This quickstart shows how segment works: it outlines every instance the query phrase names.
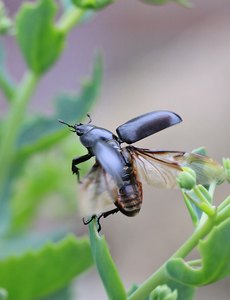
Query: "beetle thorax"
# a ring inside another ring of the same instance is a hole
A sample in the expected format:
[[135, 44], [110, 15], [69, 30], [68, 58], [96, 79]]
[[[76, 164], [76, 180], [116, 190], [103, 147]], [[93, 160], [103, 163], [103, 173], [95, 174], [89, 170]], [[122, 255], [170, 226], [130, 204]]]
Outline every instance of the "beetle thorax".
[[[83, 145], [88, 148], [90, 148], [94, 147], [95, 143], [100, 140], [103, 140], [107, 142], [109, 141], [117, 143], [117, 137], [111, 132], [110, 131], [103, 128], [98, 127], [91, 125], [83, 125], [80, 127], [86, 126], [85, 130], [80, 136], [80, 140]], [[115, 146], [113, 145], [112, 145], [113, 147]]]

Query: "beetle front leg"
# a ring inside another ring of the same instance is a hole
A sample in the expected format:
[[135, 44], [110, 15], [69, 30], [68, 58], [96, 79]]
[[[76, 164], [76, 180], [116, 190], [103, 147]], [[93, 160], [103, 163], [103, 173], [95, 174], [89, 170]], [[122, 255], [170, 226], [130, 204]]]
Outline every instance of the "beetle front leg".
[[78, 169], [77, 165], [90, 159], [92, 156], [89, 152], [88, 154], [75, 158], [72, 161], [72, 173], [77, 175], [78, 181], [79, 182], [80, 182], [80, 178], [79, 167]]

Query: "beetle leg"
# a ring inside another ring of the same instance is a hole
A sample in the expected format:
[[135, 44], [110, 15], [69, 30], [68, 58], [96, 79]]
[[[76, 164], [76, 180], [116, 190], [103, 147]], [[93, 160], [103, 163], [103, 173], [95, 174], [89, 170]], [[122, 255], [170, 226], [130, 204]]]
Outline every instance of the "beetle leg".
[[118, 208], [114, 208], [114, 209], [104, 212], [99, 215], [98, 220], [99, 221], [101, 217], [104, 217], [105, 218], [112, 214], [119, 212], [119, 209]]
[[80, 178], [79, 167], [78, 169], [77, 165], [90, 159], [92, 156], [89, 152], [88, 154], [75, 158], [72, 161], [72, 173], [77, 175], [78, 181], [79, 182], [80, 182]]
[[85, 226], [86, 225], [87, 225], [92, 222], [92, 220], [96, 218], [97, 216], [96, 215], [92, 215], [89, 219], [85, 221], [85, 218], [82, 219]]
[[97, 218], [98, 230], [99, 233], [101, 229], [100, 219], [103, 218], [101, 217], [105, 218], [112, 214], [119, 212], [119, 209], [117, 208], [101, 213]]
[[84, 225], [88, 225], [90, 223], [96, 218], [97, 226], [98, 226], [97, 231], [99, 232], [101, 231], [101, 227], [100, 220], [103, 216], [105, 218], [112, 214], [119, 212], [119, 209], [117, 208], [101, 213], [98, 217], [97, 215], [92, 215], [86, 222], [84, 218], [83, 217], [83, 221]]
[[97, 225], [97, 229], [98, 233], [100, 232], [101, 228], [100, 221], [99, 223], [101, 216], [102, 218], [102, 214], [97, 217], [97, 215], [93, 214], [95, 215], [93, 215], [87, 220], [85, 220], [85, 218], [81, 219], [83, 220], [84, 225], [88, 225], [90, 223], [95, 219], [96, 219]]

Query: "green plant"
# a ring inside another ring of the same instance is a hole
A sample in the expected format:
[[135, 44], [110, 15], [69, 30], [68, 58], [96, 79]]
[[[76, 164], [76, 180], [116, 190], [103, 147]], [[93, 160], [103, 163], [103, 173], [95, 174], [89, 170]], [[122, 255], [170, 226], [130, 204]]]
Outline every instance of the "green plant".
[[[0, 87], [9, 107], [8, 113], [2, 117], [0, 124], [0, 259], [0, 299], [16, 300], [51, 299], [72, 299], [70, 285], [72, 280], [93, 265], [94, 260], [107, 292], [109, 299], [162, 299], [192, 299], [196, 288], [202, 285], [212, 283], [230, 274], [230, 241], [228, 237], [230, 226], [230, 195], [217, 207], [213, 207], [213, 194], [215, 187], [215, 182], [207, 188], [196, 184], [195, 174], [187, 168], [178, 179], [183, 196], [195, 227], [194, 233], [159, 270], [138, 287], [134, 285], [127, 294], [110, 254], [104, 237], [99, 235], [94, 221], [89, 226], [90, 242], [87, 237], [78, 238], [72, 233], [73, 229], [70, 225], [63, 229], [57, 228], [47, 234], [40, 234], [30, 225], [36, 219], [43, 204], [50, 201], [53, 207], [61, 207], [62, 214], [74, 215], [77, 211], [75, 200], [75, 180], [65, 176], [59, 171], [65, 169], [67, 164], [75, 154], [76, 150], [69, 146], [68, 131], [56, 121], [61, 118], [70, 123], [78, 122], [83, 119], [94, 103], [100, 88], [102, 73], [101, 57], [96, 57], [91, 78], [84, 83], [79, 94], [62, 94], [56, 99], [52, 116], [36, 115], [30, 117], [27, 111], [28, 104], [41, 79], [47, 71], [51, 69], [64, 50], [68, 34], [72, 28], [82, 22], [90, 10], [102, 9], [114, 1], [110, 0], [60, 0], [62, 8], [57, 19], [57, 3], [53, 0], [39, 0], [33, 3], [23, 3], [14, 18], [10, 19], [2, 2], [0, 2], [0, 34], [5, 35], [12, 35], [16, 40], [27, 65], [27, 69], [21, 81], [16, 83], [6, 68], [4, 42], [0, 43]], [[184, 259], [195, 246], [200, 250], [201, 259], [185, 263]], [[230, 162], [226, 159], [224, 165], [227, 180], [230, 181]], [[160, 4], [168, 1], [145, 0], [150, 3]], [[185, 0], [175, 1], [188, 7], [189, 2]], [[56, 145], [62, 141], [62, 148]], [[81, 151], [79, 144], [77, 150]]]
[[[215, 180], [208, 188], [196, 183], [196, 173], [187, 167], [178, 177], [178, 183], [182, 192], [185, 203], [188, 209], [195, 227], [195, 231], [181, 247], [151, 276], [140, 286], [133, 286], [127, 294], [126, 293], [108, 250], [105, 239], [98, 234], [96, 221], [89, 225], [90, 240], [93, 255], [100, 275], [108, 295], [109, 299], [127, 299], [131, 300], [148, 299], [167, 300], [171, 299], [186, 300], [193, 299], [196, 288], [205, 285], [210, 284], [223, 278], [230, 274], [230, 243], [229, 239], [230, 221], [230, 195], [217, 207], [213, 206], [213, 195], [216, 184]], [[200, 253], [200, 258], [192, 261], [185, 261], [185, 259], [194, 248], [198, 249]], [[229, 165], [230, 159], [224, 160], [225, 171], [229, 182]], [[111, 281], [115, 284], [111, 286]]]
[[0, 275], [1, 299], [12, 299], [23, 300], [43, 298], [53, 294], [52, 299], [57, 299], [63, 295], [67, 300], [71, 296], [67, 288], [73, 278], [80, 274], [90, 267], [93, 263], [89, 242], [86, 237], [78, 238], [67, 227], [63, 229], [57, 228], [52, 232], [41, 234], [31, 228], [31, 222], [35, 220], [44, 201], [54, 201], [51, 205], [64, 207], [64, 212], [69, 215], [72, 210], [74, 215], [77, 211], [75, 200], [76, 196], [74, 190], [75, 182], [69, 187], [68, 179], [63, 178], [63, 173], [59, 171], [66, 163], [66, 157], [72, 157], [71, 150], [57, 149], [56, 145], [62, 141], [68, 145], [68, 131], [59, 124], [58, 119], [64, 119], [69, 122], [78, 122], [85, 117], [96, 99], [101, 82], [102, 68], [101, 58], [97, 55], [90, 80], [85, 81], [79, 94], [62, 94], [57, 97], [52, 116], [36, 115], [30, 117], [27, 111], [28, 104], [42, 77], [54, 64], [64, 50], [68, 34], [72, 27], [82, 21], [86, 11], [63, 1], [62, 13], [56, 22], [57, 6], [54, 0], [42, 0], [34, 3], [24, 2], [12, 21], [8, 16], [2, 2], [0, 8], [1, 12], [0, 27], [2, 34], [9, 34], [15, 37], [27, 65], [27, 69], [21, 81], [17, 83], [12, 80], [5, 63], [5, 48], [2, 40], [0, 50], [0, 86], [9, 107], [7, 115], [2, 118], [0, 130], [0, 161], [1, 165], [0, 176], [0, 218], [1, 248]]

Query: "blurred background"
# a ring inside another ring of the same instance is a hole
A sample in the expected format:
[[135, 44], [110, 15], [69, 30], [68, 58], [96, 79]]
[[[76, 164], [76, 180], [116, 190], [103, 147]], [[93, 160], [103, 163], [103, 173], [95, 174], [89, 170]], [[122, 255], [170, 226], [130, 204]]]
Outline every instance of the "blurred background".
[[[221, 162], [222, 157], [229, 157], [230, 142], [229, 135], [230, 89], [230, 3], [226, 0], [191, 0], [194, 8], [186, 9], [173, 3], [161, 6], [151, 6], [135, 0], [120, 0], [94, 15], [88, 22], [73, 30], [68, 39], [68, 46], [58, 63], [43, 78], [30, 106], [31, 113], [39, 111], [48, 115], [52, 110], [52, 99], [61, 90], [76, 90], [80, 85], [83, 77], [88, 74], [92, 66], [95, 51], [99, 50], [103, 54], [104, 66], [104, 76], [103, 85], [99, 100], [91, 114], [94, 123], [113, 131], [122, 123], [145, 112], [162, 109], [171, 110], [179, 114], [184, 120], [180, 125], [165, 130], [138, 143], [139, 146], [155, 149], [191, 151], [200, 146], [205, 146], [210, 156]], [[143, 207], [139, 215], [134, 218], [127, 218], [120, 213], [102, 221], [103, 233], [108, 241], [114, 259], [127, 288], [134, 283], [140, 284], [169, 257], [191, 234], [193, 227], [179, 191], [158, 190], [145, 186]], [[95, 270], [91, 270], [78, 280], [76, 284], [77, 299], [106, 299], [104, 289]], [[228, 278], [211, 286], [199, 288], [196, 296], [197, 300], [228, 300], [230, 291], [230, 280]], [[21, 79], [25, 65], [13, 40], [9, 37], [7, 41], [8, 50], [9, 68], [17, 79]], [[227, 184], [216, 190], [216, 199], [220, 201], [230, 192]], [[21, 1], [4, 1], [12, 14], [16, 11]], [[81, 224], [81, 219], [77, 218], [76, 223], [78, 235], [87, 233], [87, 228]], [[3, 99], [0, 99], [1, 113], [6, 110]], [[76, 142], [75, 136], [72, 144]], [[67, 176], [71, 176], [70, 171]]]

